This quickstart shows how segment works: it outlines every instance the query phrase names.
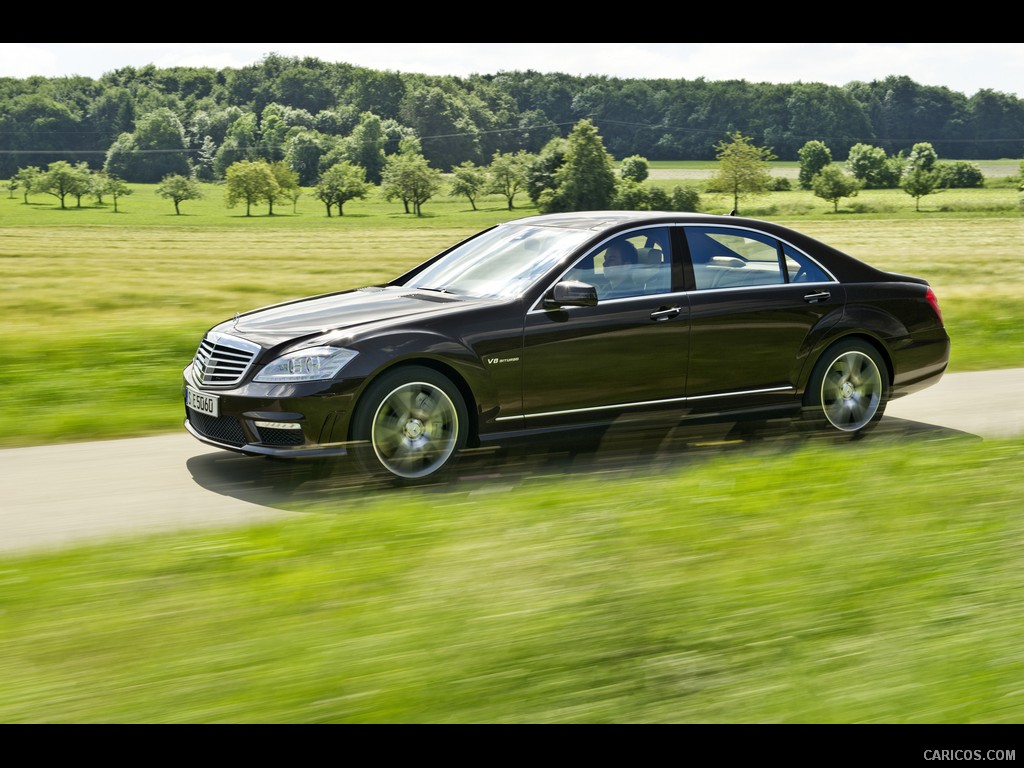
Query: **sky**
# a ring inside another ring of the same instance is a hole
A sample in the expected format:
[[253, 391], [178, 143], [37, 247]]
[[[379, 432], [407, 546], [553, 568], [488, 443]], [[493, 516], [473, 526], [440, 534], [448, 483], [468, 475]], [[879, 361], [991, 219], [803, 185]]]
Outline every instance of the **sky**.
[[816, 82], [834, 85], [883, 79], [889, 75], [906, 76], [922, 85], [944, 86], [969, 96], [985, 88], [1024, 98], [1024, 43], [0, 43], [0, 77], [24, 78], [34, 75], [49, 77], [82, 75], [94, 78], [124, 66], [240, 68], [257, 62], [270, 53], [340, 62], [381, 70], [455, 76], [528, 70], [583, 75], [604, 75], [625, 78], [653, 78], [727, 80], [732, 79], [775, 83]]

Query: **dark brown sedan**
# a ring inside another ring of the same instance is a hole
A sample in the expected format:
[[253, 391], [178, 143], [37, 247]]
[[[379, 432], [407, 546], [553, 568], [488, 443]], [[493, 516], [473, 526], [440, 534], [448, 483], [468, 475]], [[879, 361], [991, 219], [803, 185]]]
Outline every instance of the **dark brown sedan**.
[[463, 241], [387, 284], [311, 297], [248, 312], [211, 328], [184, 373], [185, 428], [204, 443], [252, 455], [303, 457], [353, 454], [364, 469], [406, 484], [437, 478], [466, 448], [515, 439], [541, 439], [552, 431], [599, 428], [626, 414], [655, 413], [669, 426], [694, 418], [730, 420], [787, 416], [838, 434], [860, 435], [880, 421], [887, 401], [935, 384], [946, 369], [951, 348], [935, 295], [925, 279], [882, 271], [792, 229], [759, 220], [716, 215], [602, 211], [535, 216], [500, 224]]

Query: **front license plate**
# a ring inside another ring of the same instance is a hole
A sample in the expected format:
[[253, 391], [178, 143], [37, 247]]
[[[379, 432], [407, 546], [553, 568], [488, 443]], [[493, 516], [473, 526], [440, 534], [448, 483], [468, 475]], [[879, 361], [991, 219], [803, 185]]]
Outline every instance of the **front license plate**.
[[215, 395], [203, 393], [195, 390], [190, 387], [186, 387], [185, 403], [187, 407], [197, 412], [209, 415], [215, 418], [219, 417], [219, 397]]

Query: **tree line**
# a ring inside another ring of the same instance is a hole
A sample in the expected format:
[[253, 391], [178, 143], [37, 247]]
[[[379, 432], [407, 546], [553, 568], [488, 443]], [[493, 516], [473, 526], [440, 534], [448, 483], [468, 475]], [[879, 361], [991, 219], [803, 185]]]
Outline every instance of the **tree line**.
[[397, 154], [403, 141], [416, 138], [428, 163], [446, 173], [464, 162], [487, 164], [495, 154], [538, 153], [554, 138], [564, 138], [584, 118], [599, 129], [609, 152], [618, 160], [636, 154], [652, 160], [711, 160], [721, 137], [738, 130], [783, 160], [795, 160], [806, 142], [817, 139], [835, 147], [839, 161], [857, 143], [878, 147], [888, 154], [909, 153], [915, 143], [930, 142], [941, 155], [969, 160], [1024, 156], [1024, 100], [986, 88], [969, 97], [944, 87], [925, 86], [901, 76], [837, 86], [814, 83], [779, 84], [675, 79], [640, 80], [526, 71], [456, 77], [380, 71], [339, 63], [270, 54], [255, 65], [238, 69], [125, 67], [96, 78], [0, 78], [0, 179], [27, 165], [43, 167], [54, 161], [82, 162], [131, 182], [155, 183], [171, 174], [193, 175], [202, 180], [224, 180], [227, 169], [240, 160], [284, 161], [307, 187], [341, 159], [366, 169], [369, 182], [379, 185], [386, 155]]
[[[430, 165], [417, 138], [405, 139], [396, 153], [384, 157], [379, 188], [386, 201], [401, 200], [406, 213], [422, 214], [422, 205], [447, 188], [448, 195], [466, 198], [474, 209], [481, 194], [502, 195], [512, 211], [517, 194], [524, 192], [541, 212], [614, 209], [700, 211], [700, 193], [693, 186], [677, 186], [669, 191], [660, 186], [644, 184], [649, 174], [649, 160], [636, 154], [616, 163], [595, 126], [588, 120], [580, 120], [565, 139], [554, 138], [538, 153], [496, 151], [489, 165], [480, 166], [467, 159], [446, 174]], [[887, 156], [883, 149], [862, 144], [851, 147], [844, 167], [834, 162], [829, 145], [813, 139], [799, 149], [799, 185], [838, 208], [840, 199], [856, 196], [860, 188], [901, 188], [917, 200], [939, 189], [984, 186], [981, 168], [969, 161], [941, 161], [931, 143], [916, 143], [908, 155]], [[736, 212], [742, 198], [770, 191], [790, 190], [790, 180], [772, 176], [769, 163], [777, 158], [770, 147], [758, 147], [751, 138], [736, 130], [715, 146], [718, 168], [705, 186], [707, 191], [731, 194]], [[125, 181], [106, 170], [92, 171], [84, 161], [74, 165], [61, 159], [44, 170], [33, 165], [20, 168], [6, 184], [11, 195], [20, 188], [26, 204], [31, 193], [46, 193], [58, 198], [63, 209], [70, 195], [80, 208], [82, 197], [90, 193], [103, 205], [104, 195], [112, 199], [116, 213], [119, 199], [133, 192]], [[225, 170], [225, 201], [229, 208], [244, 203], [249, 217], [255, 204], [267, 203], [267, 215], [273, 215], [275, 204], [290, 200], [294, 207], [303, 192], [299, 173], [282, 160], [272, 161], [239, 159]], [[343, 215], [346, 202], [365, 197], [373, 187], [366, 168], [342, 158], [321, 173], [314, 185], [314, 195], [325, 207], [327, 216]], [[178, 214], [182, 202], [203, 197], [205, 192], [194, 174], [168, 173], [156, 187], [157, 194], [172, 201]]]

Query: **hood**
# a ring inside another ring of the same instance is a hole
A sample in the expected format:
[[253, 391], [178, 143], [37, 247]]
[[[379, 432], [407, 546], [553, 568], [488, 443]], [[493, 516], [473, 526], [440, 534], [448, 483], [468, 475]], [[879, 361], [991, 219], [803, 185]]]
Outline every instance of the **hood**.
[[307, 298], [250, 311], [218, 325], [215, 330], [252, 340], [266, 347], [286, 340], [338, 330], [351, 329], [368, 324], [397, 319], [403, 320], [462, 307], [480, 302], [441, 293], [396, 287], [371, 287]]

